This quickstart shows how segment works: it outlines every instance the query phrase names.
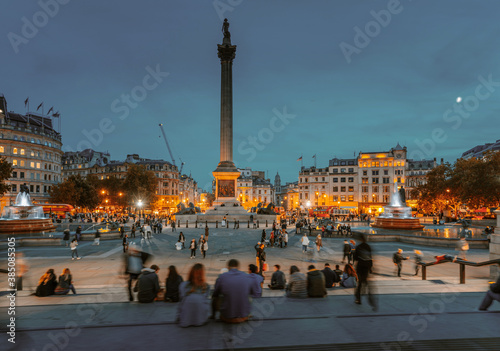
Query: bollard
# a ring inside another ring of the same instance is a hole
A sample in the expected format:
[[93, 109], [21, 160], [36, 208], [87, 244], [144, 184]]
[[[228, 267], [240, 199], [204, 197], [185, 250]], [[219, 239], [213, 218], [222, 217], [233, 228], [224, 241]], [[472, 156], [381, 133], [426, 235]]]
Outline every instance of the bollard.
[[257, 220], [257, 228], [259, 228], [259, 220]]
[[465, 284], [465, 265], [461, 263], [458, 265], [460, 266], [459, 270], [460, 274], [460, 284]]
[[188, 228], [188, 220], [186, 220], [186, 228]]
[[250, 228], [250, 221], [248, 221], [248, 225], [247, 228]]
[[267, 229], [268, 225], [268, 220], [266, 218], [266, 225], [265, 225]]
[[181, 222], [182, 221], [178, 220], [178, 224], [177, 227], [180, 228], [181, 226]]
[[426, 265], [422, 265], [422, 280], [426, 280]]
[[196, 219], [195, 224], [195, 228], [198, 228], [198, 222]]
[[216, 221], [215, 224], [216, 224], [216, 228], [218, 228], [218, 221]]

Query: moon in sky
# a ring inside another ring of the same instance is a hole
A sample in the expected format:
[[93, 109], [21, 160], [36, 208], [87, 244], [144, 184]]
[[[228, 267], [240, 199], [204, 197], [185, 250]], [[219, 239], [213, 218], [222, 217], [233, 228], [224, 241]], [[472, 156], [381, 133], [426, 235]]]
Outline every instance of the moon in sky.
[[463, 100], [462, 99], [461, 97], [457, 97], [456, 102], [459, 103]]

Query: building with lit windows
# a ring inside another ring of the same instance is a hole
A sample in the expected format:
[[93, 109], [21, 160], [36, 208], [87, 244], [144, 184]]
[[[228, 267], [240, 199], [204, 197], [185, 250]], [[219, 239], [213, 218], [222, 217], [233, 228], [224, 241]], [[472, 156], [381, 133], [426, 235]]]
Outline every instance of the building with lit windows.
[[[353, 213], [370, 213], [374, 214], [382, 211], [383, 206], [387, 205], [395, 188], [405, 187], [406, 183], [407, 172], [411, 171], [414, 178], [418, 177], [413, 167], [421, 168], [425, 164], [425, 175], [430, 168], [425, 163], [429, 161], [417, 161], [408, 168], [407, 149], [398, 144], [388, 151], [376, 152], [360, 152], [356, 158], [344, 159], [334, 158], [329, 161], [329, 166], [324, 168], [304, 168], [299, 172], [298, 187], [298, 198], [299, 206], [303, 209], [321, 207], [329, 207], [335, 209], [349, 210]], [[418, 174], [420, 183], [424, 175]], [[417, 170], [424, 172], [424, 168]], [[422, 162], [422, 166], [416, 164]]]
[[103, 152], [95, 151], [91, 149], [87, 149], [79, 152], [65, 152], [62, 158], [62, 181], [66, 180], [70, 175], [79, 175], [85, 177], [89, 174], [89, 170], [95, 165], [104, 166], [110, 162], [110, 154], [107, 152]]
[[7, 111], [7, 100], [0, 95], [0, 155], [5, 157], [13, 166], [12, 176], [6, 183], [11, 185], [11, 189], [0, 199], [1, 207], [14, 204], [21, 185], [26, 184], [29, 189], [32, 202], [40, 204], [50, 202], [49, 192], [53, 186], [61, 181], [61, 162], [63, 153], [61, 149], [62, 145], [60, 133], [54, 129], [51, 117], [30, 113], [25, 115]]
[[[181, 190], [179, 173], [176, 166], [167, 161], [161, 160], [153, 160], [140, 157], [136, 154], [127, 155], [127, 158], [123, 161], [110, 160], [109, 153], [100, 152], [89, 149], [78, 152], [66, 152], [63, 157], [63, 178], [65, 179], [71, 175], [79, 175], [85, 176], [93, 174], [102, 180], [112, 177], [119, 179], [125, 179], [128, 169], [131, 164], [142, 165], [148, 170], [153, 171], [157, 179], [157, 187], [156, 194], [162, 210], [169, 212], [175, 212], [176, 205], [180, 202]], [[197, 190], [195, 181], [193, 185], [192, 178], [186, 176], [182, 183], [190, 193], [193, 188]]]
[[190, 176], [184, 175], [179, 176], [179, 200], [183, 202], [186, 206], [191, 202], [196, 205], [198, 205], [200, 200], [200, 195], [198, 189], [197, 182]]
[[298, 200], [300, 208], [331, 207], [342, 209], [357, 210], [358, 200], [358, 172], [357, 159], [341, 159], [335, 158], [330, 160], [328, 168], [305, 168], [299, 173], [298, 192]]
[[[438, 165], [435, 158], [432, 160], [420, 160], [416, 161], [411, 159], [407, 160], [406, 173], [406, 184], [405, 189], [406, 195], [407, 205], [411, 207], [416, 207], [417, 203], [412, 194], [412, 192], [417, 186], [423, 185], [427, 183], [427, 174]], [[441, 159], [441, 164], [443, 164], [443, 159]]]
[[277, 189], [275, 184], [275, 193], [276, 203], [275, 201], [276, 206], [281, 206], [286, 211], [293, 211], [299, 208], [299, 190], [298, 181], [294, 182], [288, 182], [284, 185], [280, 184], [279, 188], [279, 192], [278, 194]]
[[237, 181], [237, 186], [236, 195], [242, 206], [247, 210], [252, 207], [256, 207], [259, 203], [263, 203], [266, 206], [275, 200], [274, 195], [274, 189], [269, 179], [265, 179], [265, 172], [261, 171], [252, 171], [249, 167], [244, 169], [239, 169], [241, 174]]
[[395, 189], [405, 185], [406, 179], [406, 159], [407, 151], [406, 147], [401, 147], [398, 142], [396, 147], [392, 148], [388, 151], [378, 152], [360, 152], [358, 157], [359, 173], [359, 192], [360, 196], [358, 206], [359, 210], [363, 213], [369, 213], [382, 212], [384, 206], [390, 202], [391, 195]]

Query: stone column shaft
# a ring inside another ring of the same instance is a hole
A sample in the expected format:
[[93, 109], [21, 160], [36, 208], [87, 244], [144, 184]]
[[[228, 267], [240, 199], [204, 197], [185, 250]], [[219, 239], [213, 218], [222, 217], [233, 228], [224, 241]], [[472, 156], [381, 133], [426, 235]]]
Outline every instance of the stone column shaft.
[[221, 105], [220, 128], [220, 162], [226, 161], [233, 162], [233, 119], [232, 88], [232, 60], [230, 61], [221, 61]]
[[225, 37], [223, 44], [218, 46], [218, 56], [221, 62], [221, 96], [220, 119], [220, 161], [219, 165], [226, 165], [223, 167], [229, 167], [234, 168], [233, 157], [233, 122], [232, 79], [232, 63], [235, 57], [236, 47], [235, 45], [231, 45], [229, 39]]

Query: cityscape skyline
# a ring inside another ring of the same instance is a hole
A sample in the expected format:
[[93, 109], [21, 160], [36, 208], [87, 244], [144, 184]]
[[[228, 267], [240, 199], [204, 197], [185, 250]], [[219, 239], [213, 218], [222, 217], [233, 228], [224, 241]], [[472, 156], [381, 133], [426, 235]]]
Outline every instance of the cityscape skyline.
[[[22, 114], [25, 100], [29, 95], [32, 112], [43, 100], [45, 112], [54, 104], [54, 111], [60, 111], [64, 152], [90, 147], [97, 151], [108, 151], [120, 159], [133, 152], [148, 158], [170, 160], [158, 124], [163, 123], [177, 162], [185, 161], [184, 173], [191, 173], [203, 190], [208, 190], [219, 152], [219, 116], [220, 82], [217, 44], [222, 40], [221, 19], [228, 16], [233, 44], [239, 46], [233, 66], [234, 110], [234, 160], [237, 167], [268, 171], [270, 179], [279, 171], [284, 182], [296, 180], [300, 165], [296, 160], [302, 156], [306, 167], [313, 165], [316, 154], [318, 167], [326, 167], [331, 157], [347, 158], [362, 151], [385, 151], [398, 143], [408, 147], [409, 158], [443, 158], [451, 163], [472, 146], [498, 140], [495, 124], [500, 105], [497, 100], [500, 73], [496, 64], [500, 52], [491, 46], [499, 25], [493, 17], [500, 5], [488, 0], [481, 9], [466, 1], [421, 2], [417, 3], [386, 1], [353, 4], [321, 3], [313, 7], [294, 1], [265, 4], [261, 1], [217, 8], [212, 2], [197, 3], [194, 10], [191, 2], [159, 4], [147, 1], [138, 8], [123, 0], [120, 5], [67, 3], [44, 9], [38, 4], [8, 4], [2, 16], [4, 59], [3, 79], [9, 83], [0, 89], [9, 103], [8, 109]], [[297, 26], [296, 18], [300, 13], [303, 25]], [[260, 18], [259, 26], [255, 26], [255, 18]], [[34, 29], [29, 35], [29, 22]], [[123, 94], [133, 98], [127, 101]]]

